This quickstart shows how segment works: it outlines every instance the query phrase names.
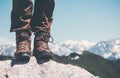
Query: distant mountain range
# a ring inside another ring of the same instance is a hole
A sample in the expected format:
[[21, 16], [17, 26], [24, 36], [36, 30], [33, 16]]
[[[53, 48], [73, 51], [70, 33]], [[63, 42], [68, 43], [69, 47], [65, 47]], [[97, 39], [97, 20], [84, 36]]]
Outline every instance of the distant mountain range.
[[118, 39], [113, 39], [106, 41], [101, 41], [97, 43], [93, 42], [89, 42], [84, 40], [82, 41], [76, 41], [70, 40], [63, 43], [55, 44], [51, 44], [50, 47], [52, 51], [56, 54], [60, 56], [67, 56], [71, 53], [76, 53], [80, 54], [84, 53], [81, 51], [88, 51], [97, 55], [101, 56], [106, 59], [113, 60], [115, 60], [120, 59], [120, 38], [116, 38]]
[[[120, 38], [116, 38], [118, 39], [113, 39], [106, 41], [101, 41], [97, 43], [95, 42], [91, 42], [83, 40], [81, 41], [77, 41], [69, 40], [65, 42], [61, 43], [51, 43], [49, 44], [50, 48], [52, 51], [54, 53], [60, 56], [67, 56], [71, 54], [72, 53], [83, 54], [82, 50], [83, 51], [88, 51], [97, 55], [104, 57], [105, 59], [114, 60], [120, 59]], [[5, 55], [14, 56], [15, 48], [15, 43], [13, 42], [9, 42], [8, 39], [5, 43], [5, 40], [1, 40], [0, 38], [0, 55]]]

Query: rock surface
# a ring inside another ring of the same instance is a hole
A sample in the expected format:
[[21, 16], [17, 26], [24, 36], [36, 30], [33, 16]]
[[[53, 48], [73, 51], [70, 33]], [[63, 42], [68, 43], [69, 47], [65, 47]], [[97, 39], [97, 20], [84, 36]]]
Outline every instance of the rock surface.
[[28, 63], [22, 63], [21, 61], [21, 63], [10, 61], [12, 60], [0, 61], [0, 78], [96, 78], [96, 77], [87, 71], [83, 68], [82, 68], [68, 64], [64, 64], [56, 62], [51, 60], [47, 62], [40, 64], [39, 65], [34, 57], [32, 57]]

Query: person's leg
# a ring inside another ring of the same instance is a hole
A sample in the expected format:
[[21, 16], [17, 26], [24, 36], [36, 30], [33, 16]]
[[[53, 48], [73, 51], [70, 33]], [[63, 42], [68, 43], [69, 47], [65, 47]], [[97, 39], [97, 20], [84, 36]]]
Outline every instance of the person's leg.
[[19, 60], [29, 60], [29, 59], [31, 55], [31, 39], [30, 37], [32, 32], [31, 30], [30, 23], [32, 15], [32, 1], [30, 0], [13, 0], [13, 9], [11, 15], [11, 30], [9, 31], [17, 33], [16, 34], [16, 48], [15, 57]]
[[41, 28], [45, 28], [49, 29], [52, 23], [53, 18], [53, 14], [54, 6], [55, 5], [54, 0], [35, 0], [35, 3], [33, 17], [31, 23], [31, 25], [33, 32], [36, 32], [37, 30], [41, 30]]
[[49, 40], [50, 36], [50, 30], [53, 18], [53, 14], [54, 6], [55, 2], [54, 4], [54, 0], [35, 0], [35, 4], [33, 17], [31, 22], [31, 26], [34, 33], [35, 31], [34, 46], [34, 54], [36, 57], [43, 58], [47, 58], [47, 59], [51, 58], [50, 51], [48, 45]]
[[32, 0], [13, 0], [13, 8], [11, 14], [11, 27], [10, 32], [14, 32], [18, 30], [26, 29], [30, 29], [31, 27], [30, 28], [30, 23], [32, 15], [32, 6], [33, 8]]

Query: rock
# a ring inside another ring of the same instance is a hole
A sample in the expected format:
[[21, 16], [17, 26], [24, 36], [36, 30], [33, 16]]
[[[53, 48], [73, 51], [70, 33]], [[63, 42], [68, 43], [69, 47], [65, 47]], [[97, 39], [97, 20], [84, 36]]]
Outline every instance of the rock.
[[33, 57], [31, 57], [30, 61], [27, 63], [22, 63], [14, 62], [10, 60], [2, 61], [0, 61], [0, 78], [96, 78], [96, 77], [87, 71], [83, 68], [82, 68], [68, 64], [64, 64], [56, 62], [52, 60], [49, 61], [41, 64], [38, 64], [35, 58]]

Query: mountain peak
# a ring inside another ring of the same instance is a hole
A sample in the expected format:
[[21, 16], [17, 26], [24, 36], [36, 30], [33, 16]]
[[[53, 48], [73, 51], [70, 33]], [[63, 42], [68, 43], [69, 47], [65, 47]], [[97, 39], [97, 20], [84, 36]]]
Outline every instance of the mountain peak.
[[64, 64], [56, 62], [51, 60], [47, 62], [42, 64], [38, 64], [35, 59], [36, 58], [32, 57], [29, 62], [30, 63], [26, 63], [28, 64], [14, 62], [14, 66], [11, 66], [11, 62], [13, 61], [9, 60], [5, 61], [0, 61], [0, 68], [1, 66], [0, 73], [1, 71], [0, 75], [0, 78], [96, 78], [96, 77], [84, 69], [76, 66], [73, 66], [69, 64]]
[[89, 49], [89, 51], [93, 53], [101, 56], [107, 59], [112, 60], [120, 59], [120, 38], [115, 38], [117, 39], [111, 39], [107, 41], [101, 41], [96, 44], [96, 45]]

